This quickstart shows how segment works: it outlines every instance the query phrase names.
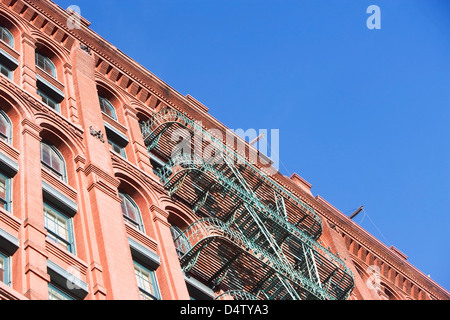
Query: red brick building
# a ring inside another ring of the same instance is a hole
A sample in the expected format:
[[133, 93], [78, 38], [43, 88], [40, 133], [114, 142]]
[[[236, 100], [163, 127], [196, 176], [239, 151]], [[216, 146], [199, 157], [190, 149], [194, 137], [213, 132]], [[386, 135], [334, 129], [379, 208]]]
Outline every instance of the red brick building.
[[[227, 128], [208, 114], [208, 109], [190, 96], [183, 96], [89, 29], [89, 22], [47, 0], [0, 0], [0, 7], [0, 245], [0, 299], [15, 300], [79, 299], [83, 300], [140, 299], [182, 300], [189, 299], [393, 299], [445, 300], [450, 298], [448, 292], [407, 262], [407, 257], [394, 248], [388, 248], [323, 199], [312, 195], [310, 184], [297, 175], [286, 177], [280, 174], [269, 175], [261, 162], [254, 163], [221, 140], [209, 133], [208, 128], [226, 132]], [[171, 137], [180, 129], [193, 137], [201, 136], [200, 146], [204, 151], [211, 142], [216, 148], [216, 155], [224, 162], [212, 164], [181, 153], [177, 158], [169, 158], [176, 144]], [[74, 28], [67, 22], [74, 18], [79, 25]], [[247, 152], [254, 150], [246, 144]]]

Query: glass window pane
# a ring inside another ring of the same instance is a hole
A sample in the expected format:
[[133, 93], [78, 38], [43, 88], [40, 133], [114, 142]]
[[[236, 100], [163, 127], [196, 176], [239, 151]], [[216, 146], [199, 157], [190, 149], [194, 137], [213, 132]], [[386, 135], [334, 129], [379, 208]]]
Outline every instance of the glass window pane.
[[48, 165], [49, 166], [51, 166], [51, 159], [50, 150], [49, 146], [45, 144], [41, 144], [41, 161]]
[[0, 282], [4, 282], [5, 278], [4, 280], [5, 263], [5, 259], [1, 256], [0, 257]]
[[6, 67], [0, 64], [0, 72], [7, 77], [10, 78], [12, 77], [11, 74], [13, 72]]
[[0, 115], [0, 133], [4, 134], [2, 135], [7, 135], [8, 125], [8, 124], [2, 115], [1, 117]]
[[121, 205], [122, 212], [124, 216], [128, 216], [127, 210], [126, 208], [126, 204], [125, 206], [123, 199]]
[[51, 165], [54, 170], [58, 172], [62, 172], [62, 166], [60, 157], [54, 152], [52, 152], [51, 159]]
[[0, 112], [0, 139], [6, 142], [8, 142], [10, 134], [10, 128], [11, 126], [9, 120], [7, 119], [5, 114], [2, 113], [4, 112]]
[[127, 210], [128, 216], [128, 217], [134, 221], [138, 222], [137, 221], [136, 208], [127, 198], [126, 203]]
[[44, 204], [44, 215], [45, 227], [48, 231], [47, 237], [54, 242], [63, 248], [71, 251], [72, 242], [70, 232], [71, 225], [70, 224], [70, 219], [57, 212], [47, 205]]
[[135, 262], [135, 272], [136, 278], [140, 291], [141, 299], [146, 300], [155, 300], [157, 297], [157, 286], [154, 280], [154, 271], [147, 270], [147, 269], [141, 266]]
[[65, 165], [63, 160], [58, 152], [52, 147], [42, 142], [41, 147], [41, 159], [42, 163], [61, 179], [65, 181], [66, 176], [65, 175]]
[[49, 285], [49, 300], [58, 301], [64, 301], [73, 300], [72, 298], [62, 292], [51, 285]]
[[37, 90], [37, 93], [41, 96], [42, 100], [42, 102], [51, 108], [58, 112], [60, 112], [60, 105], [46, 95], [46, 94], [39, 90]]
[[14, 45], [14, 39], [11, 33], [8, 29], [4, 27], [0, 27], [0, 39], [6, 43], [10, 46], [13, 47]]
[[99, 97], [100, 107], [101, 105], [101, 111], [109, 116], [114, 119], [117, 120], [115, 109], [111, 103], [106, 99], [102, 97]]
[[5, 202], [7, 199], [7, 179], [3, 176], [0, 175], [0, 198], [4, 200]]
[[54, 77], [56, 77], [56, 69], [52, 61], [47, 57], [46, 57], [39, 53], [36, 53], [36, 65], [50, 75]]

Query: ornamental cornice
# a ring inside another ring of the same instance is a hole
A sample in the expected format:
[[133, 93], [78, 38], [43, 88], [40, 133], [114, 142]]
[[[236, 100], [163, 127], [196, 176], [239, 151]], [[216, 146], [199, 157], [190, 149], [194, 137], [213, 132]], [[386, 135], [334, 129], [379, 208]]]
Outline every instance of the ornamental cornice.
[[[317, 202], [318, 206], [322, 207], [321, 214], [328, 220], [337, 226], [338, 229], [361, 245], [384, 263], [388, 264], [392, 268], [421, 289], [434, 296], [445, 297], [449, 298], [447, 292], [431, 279], [425, 276], [423, 273], [408, 262], [402, 259], [382, 243], [352, 221], [345, 221], [343, 217], [347, 218], [324, 199], [317, 195]], [[339, 218], [338, 214], [344, 216]], [[337, 210], [339, 213], [332, 212]], [[326, 208], [325, 206], [330, 206], [330, 208]], [[323, 204], [319, 203], [320, 200]]]

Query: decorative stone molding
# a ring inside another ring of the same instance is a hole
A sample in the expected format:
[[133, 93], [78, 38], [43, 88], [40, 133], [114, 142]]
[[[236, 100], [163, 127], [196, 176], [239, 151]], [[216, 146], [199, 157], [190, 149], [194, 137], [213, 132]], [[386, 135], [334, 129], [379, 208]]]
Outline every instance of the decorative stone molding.
[[40, 136], [39, 135], [42, 130], [43, 129], [30, 120], [26, 118], [22, 121], [22, 126], [23, 128], [22, 133], [23, 135], [28, 134], [37, 140], [40, 141], [42, 140]]

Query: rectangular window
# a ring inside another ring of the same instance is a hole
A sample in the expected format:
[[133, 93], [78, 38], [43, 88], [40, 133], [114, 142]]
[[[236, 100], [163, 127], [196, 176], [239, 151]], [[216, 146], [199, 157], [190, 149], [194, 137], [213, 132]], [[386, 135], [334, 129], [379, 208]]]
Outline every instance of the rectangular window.
[[49, 300], [56, 301], [63, 301], [76, 300], [70, 296], [56, 286], [50, 283], [48, 288], [49, 290]]
[[12, 71], [8, 68], [2, 64], [0, 64], [0, 73], [4, 75], [10, 79], [12, 79]]
[[0, 173], [0, 206], [4, 208], [5, 210], [9, 211], [10, 207], [10, 178], [9, 178], [4, 175]]
[[58, 112], [60, 112], [60, 104], [56, 102], [43, 92], [41, 90], [37, 90], [37, 93], [41, 96], [42, 100], [42, 102], [51, 108]]
[[9, 281], [9, 258], [0, 252], [0, 282], [2, 282], [8, 285], [10, 284]]
[[74, 253], [74, 247], [72, 229], [72, 220], [54, 208], [45, 203], [44, 204], [44, 211], [45, 227], [48, 232], [48, 238], [55, 242], [59, 246], [67, 250], [72, 253]]
[[124, 148], [120, 146], [110, 139], [108, 139], [108, 142], [111, 148], [111, 150], [120, 155], [124, 158], [126, 159], [127, 158], [126, 153]]
[[141, 299], [144, 300], [160, 300], [160, 295], [156, 279], [155, 271], [152, 271], [144, 267], [135, 261], [134, 262], [135, 273], [140, 293]]

